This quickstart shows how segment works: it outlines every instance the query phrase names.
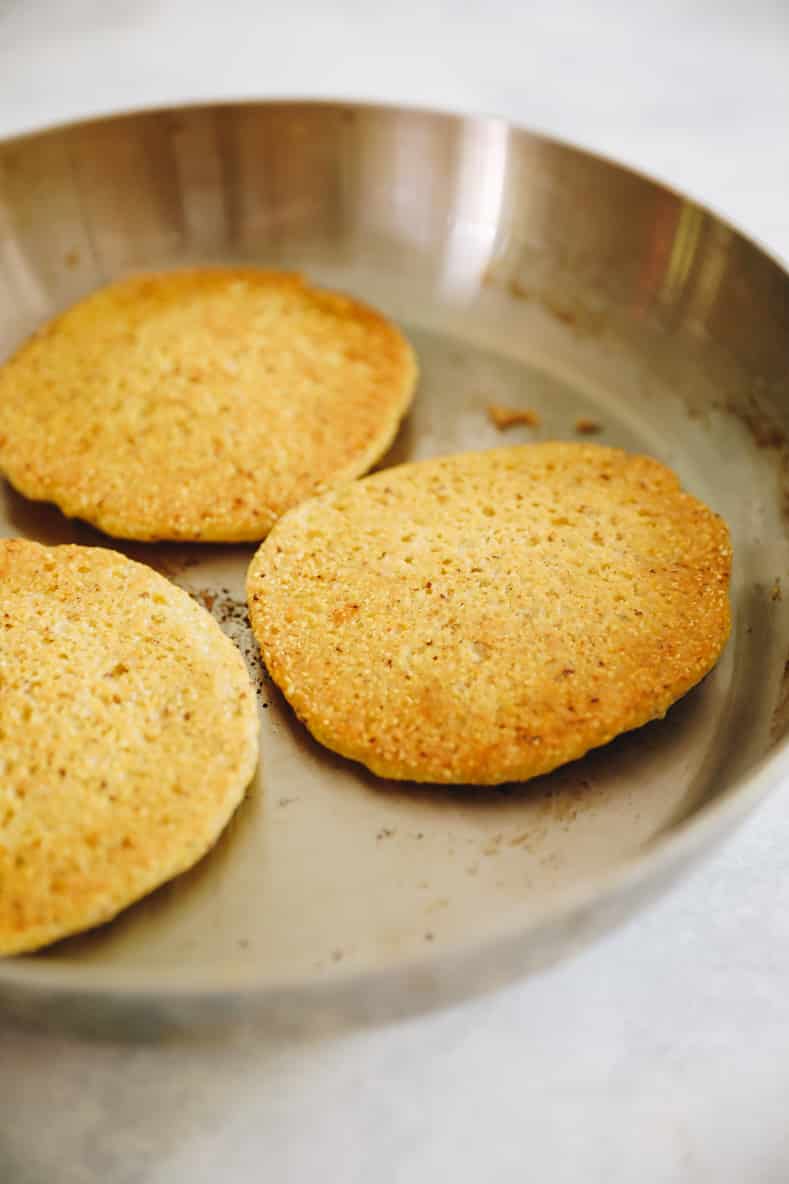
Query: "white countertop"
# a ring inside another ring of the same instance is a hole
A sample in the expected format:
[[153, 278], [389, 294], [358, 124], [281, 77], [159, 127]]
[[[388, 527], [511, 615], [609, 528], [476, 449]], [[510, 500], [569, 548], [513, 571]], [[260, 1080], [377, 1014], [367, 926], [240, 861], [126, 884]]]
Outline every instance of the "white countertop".
[[[773, 797], [721, 853], [659, 905], [573, 962], [504, 992], [432, 1017], [318, 1043], [221, 1043], [189, 1050], [90, 1045], [0, 1031], [0, 1184], [198, 1184], [327, 1180], [351, 1184], [431, 1184], [439, 1180], [588, 1184], [787, 1183], [789, 1176], [789, 789]], [[495, 112], [628, 161], [713, 206], [785, 259], [789, 259], [789, 5], [783, 0], [673, 0], [657, 5], [624, 0], [552, 0], [377, 4], [370, 0], [281, 4], [155, 0], [0, 0], [0, 134], [94, 112], [189, 99], [278, 95], [359, 97]]]

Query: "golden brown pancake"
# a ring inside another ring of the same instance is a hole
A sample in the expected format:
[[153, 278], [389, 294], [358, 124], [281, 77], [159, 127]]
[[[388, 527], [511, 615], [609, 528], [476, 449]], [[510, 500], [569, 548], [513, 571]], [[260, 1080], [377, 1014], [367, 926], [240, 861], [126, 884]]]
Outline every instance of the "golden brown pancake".
[[154, 274], [118, 281], [83, 300], [31, 338], [0, 371], [0, 468], [19, 491], [31, 499], [53, 501], [65, 514], [87, 520], [109, 534], [123, 538], [210, 541], [261, 540], [282, 513], [327, 484], [364, 473], [387, 449], [412, 398], [417, 373], [413, 351], [399, 331], [378, 313], [349, 297], [313, 288], [297, 275], [249, 269], [219, 268]]
[[711, 670], [730, 632], [729, 579], [731, 552], [726, 523], [697, 499], [682, 490], [675, 474], [655, 460], [588, 443], [546, 443], [451, 456], [393, 468], [312, 499], [286, 515], [260, 547], [249, 570], [248, 591], [252, 625], [271, 676], [317, 740], [383, 777], [429, 782], [490, 784], [531, 778], [581, 756], [619, 734], [660, 716]]

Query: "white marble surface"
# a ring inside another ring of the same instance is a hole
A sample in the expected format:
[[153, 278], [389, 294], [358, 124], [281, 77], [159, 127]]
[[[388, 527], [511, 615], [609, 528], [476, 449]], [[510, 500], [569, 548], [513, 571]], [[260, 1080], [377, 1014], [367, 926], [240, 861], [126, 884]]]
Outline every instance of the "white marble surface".
[[[88, 1046], [0, 1031], [0, 1184], [152, 1184], [328, 1180], [351, 1184], [433, 1184], [434, 1180], [600, 1184], [787, 1183], [789, 1170], [789, 789], [773, 797], [715, 859], [647, 915], [569, 964], [497, 995], [433, 1017], [316, 1044], [250, 1043], [177, 1050]], [[554, 1], [377, 4], [369, 0], [279, 4], [80, 0], [0, 0], [0, 134], [96, 111], [196, 98], [262, 95], [336, 95], [379, 98], [500, 113], [631, 162], [714, 206], [784, 258], [789, 258], [789, 10], [786, 0], [672, 0], [666, 3]]]

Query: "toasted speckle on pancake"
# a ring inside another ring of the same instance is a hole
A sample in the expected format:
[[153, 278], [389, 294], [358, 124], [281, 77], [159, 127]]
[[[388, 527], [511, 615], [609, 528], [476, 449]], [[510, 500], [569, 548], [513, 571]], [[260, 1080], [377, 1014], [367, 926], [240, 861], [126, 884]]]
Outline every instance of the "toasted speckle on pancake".
[[258, 722], [255, 695], [241, 657], [210, 615], [181, 590], [150, 569], [109, 550], [69, 546], [49, 548], [20, 539], [0, 541], [0, 956], [30, 950], [110, 919], [129, 904], [194, 864], [214, 843], [242, 797], [256, 765]]
[[326, 485], [364, 473], [388, 448], [411, 401], [416, 379], [415, 355], [401, 333], [377, 312], [347, 296], [312, 288], [299, 275], [251, 269], [210, 268], [139, 276], [118, 281], [88, 297], [38, 332], [0, 370], [0, 468], [21, 494], [54, 503], [69, 516], [83, 518], [113, 536], [149, 540], [238, 541], [262, 539], [283, 512]]
[[252, 624], [270, 674], [318, 741], [385, 777], [430, 782], [493, 784], [542, 774], [658, 716], [702, 678], [717, 661], [730, 631], [729, 580], [731, 553], [727, 527], [721, 518], [681, 488], [673, 472], [653, 459], [591, 444], [547, 443], [458, 455], [396, 467], [314, 498], [286, 515], [259, 549], [249, 569], [248, 592]]

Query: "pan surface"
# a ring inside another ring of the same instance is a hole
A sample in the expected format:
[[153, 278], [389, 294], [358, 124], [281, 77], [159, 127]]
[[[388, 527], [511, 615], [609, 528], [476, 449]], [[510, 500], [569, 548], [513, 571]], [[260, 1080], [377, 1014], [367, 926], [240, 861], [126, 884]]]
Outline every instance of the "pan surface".
[[[415, 405], [385, 463], [531, 439], [578, 438], [578, 420], [592, 420], [600, 441], [651, 453], [675, 468], [686, 486], [727, 518], [734, 542], [734, 632], [717, 670], [661, 720], [539, 781], [492, 790], [436, 789], [383, 782], [312, 743], [261, 669], [244, 611], [243, 582], [252, 547], [125, 545], [0, 488], [0, 534], [116, 547], [155, 567], [195, 594], [240, 645], [259, 684], [262, 756], [257, 778], [225, 837], [203, 863], [102, 929], [31, 957], [0, 960], [0, 1009], [31, 1022], [136, 1036], [248, 1021], [294, 1028], [382, 1018], [445, 1003], [547, 965], [634, 911], [720, 840], [787, 770], [785, 737], [789, 723], [789, 604], [781, 584], [789, 568], [789, 277], [732, 228], [681, 197], [614, 164], [491, 120], [343, 104], [261, 103], [146, 112], [44, 132], [0, 145], [0, 357], [39, 324], [111, 277], [141, 269], [234, 261], [296, 269], [373, 303], [402, 324], [418, 351], [422, 374]], [[497, 432], [485, 411], [491, 403], [538, 412], [541, 426]]]

